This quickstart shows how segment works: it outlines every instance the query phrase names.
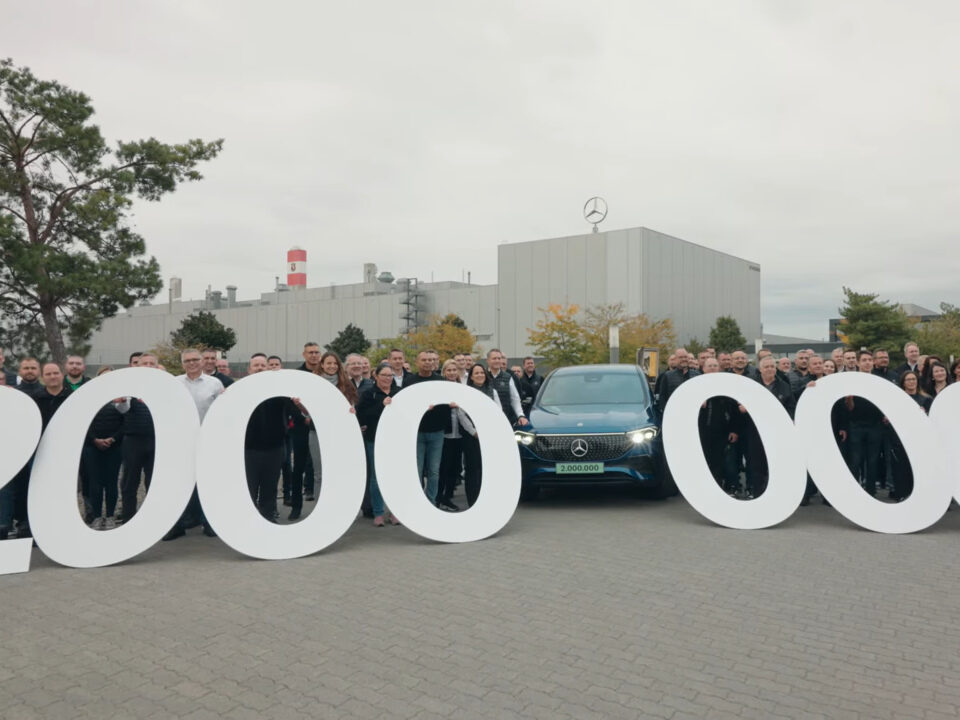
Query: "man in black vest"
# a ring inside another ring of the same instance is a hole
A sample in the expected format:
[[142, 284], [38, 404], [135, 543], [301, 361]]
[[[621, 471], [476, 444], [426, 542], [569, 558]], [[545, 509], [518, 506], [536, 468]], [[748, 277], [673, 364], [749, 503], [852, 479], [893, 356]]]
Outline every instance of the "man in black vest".
[[520, 379], [521, 395], [521, 403], [524, 414], [529, 416], [529, 412], [533, 402], [542, 383], [543, 377], [536, 373], [536, 367], [534, 357], [528, 356], [523, 359], [523, 371]]
[[528, 421], [522, 407], [519, 383], [514, 374], [506, 370], [506, 357], [499, 349], [493, 348], [487, 354], [487, 361], [490, 384], [497, 392], [504, 413], [512, 425], [526, 426]]

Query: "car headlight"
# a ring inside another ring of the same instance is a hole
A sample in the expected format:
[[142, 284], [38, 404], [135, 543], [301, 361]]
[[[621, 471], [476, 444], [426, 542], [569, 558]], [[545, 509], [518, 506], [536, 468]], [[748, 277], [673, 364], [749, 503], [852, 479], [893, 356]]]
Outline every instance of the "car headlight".
[[518, 443], [527, 446], [531, 445], [535, 439], [535, 434], [530, 432], [519, 431], [515, 431], [515, 438]]
[[658, 435], [659, 430], [655, 427], [649, 427], [627, 432], [626, 435], [634, 444], [639, 445], [643, 444], [652, 440]]

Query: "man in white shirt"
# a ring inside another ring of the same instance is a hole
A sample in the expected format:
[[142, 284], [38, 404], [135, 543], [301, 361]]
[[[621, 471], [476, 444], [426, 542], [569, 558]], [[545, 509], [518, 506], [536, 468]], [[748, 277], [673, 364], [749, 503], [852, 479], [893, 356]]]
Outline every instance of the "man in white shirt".
[[[217, 397], [224, 392], [224, 387], [220, 380], [203, 372], [203, 359], [200, 351], [196, 349], [186, 349], [181, 352], [181, 363], [185, 373], [175, 378], [185, 386], [195, 403], [202, 423], [209, 408]], [[209, 537], [216, 537], [216, 533], [205, 519], [197, 492], [195, 488], [184, 514], [162, 540], [167, 541], [176, 539], [185, 535], [189, 517], [203, 526], [203, 534]]]
[[468, 353], [457, 353], [454, 357], [457, 367], [459, 377], [459, 381], [462, 385], [467, 383], [472, 359]]

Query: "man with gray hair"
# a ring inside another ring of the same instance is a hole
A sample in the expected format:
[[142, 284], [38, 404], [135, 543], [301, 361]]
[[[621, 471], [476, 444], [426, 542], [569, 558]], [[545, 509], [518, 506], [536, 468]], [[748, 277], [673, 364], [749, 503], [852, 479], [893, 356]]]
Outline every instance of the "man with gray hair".
[[348, 377], [358, 391], [358, 395], [363, 390], [372, 385], [373, 381], [363, 377], [364, 365], [364, 357], [356, 353], [352, 353], [347, 355], [344, 362], [344, 366]]
[[[203, 374], [204, 359], [200, 351], [192, 348], [181, 351], [181, 363], [185, 373], [175, 378], [184, 385], [196, 405], [201, 422], [212, 404], [224, 391], [224, 386], [218, 378], [213, 375]], [[181, 517], [171, 530], [163, 537], [164, 541], [172, 540], [183, 536], [189, 523], [188, 518], [192, 518], [195, 523], [203, 525], [203, 534], [209, 537], [216, 537], [216, 534], [205, 518], [196, 488], [194, 488], [193, 493], [186, 509]]]

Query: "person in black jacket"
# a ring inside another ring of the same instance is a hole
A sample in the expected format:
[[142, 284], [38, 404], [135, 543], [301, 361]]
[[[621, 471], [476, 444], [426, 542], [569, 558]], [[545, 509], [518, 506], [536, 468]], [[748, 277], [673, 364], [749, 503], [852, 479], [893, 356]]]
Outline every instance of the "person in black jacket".
[[[894, 485], [889, 497], [895, 502], [899, 502], [907, 498], [912, 493], [913, 485], [913, 479], [912, 470], [904, 448], [898, 436], [894, 432], [892, 436], [893, 444], [892, 452]], [[928, 415], [934, 399], [921, 389], [919, 375], [915, 370], [907, 370], [900, 376], [898, 384]]]
[[[426, 478], [425, 492], [431, 503], [436, 503], [439, 486], [439, 476], [444, 440], [444, 430], [450, 406], [442, 403], [427, 410], [421, 420], [417, 437], [417, 459], [419, 478]], [[433, 351], [425, 350], [418, 353], [417, 360], [418, 373], [407, 378], [404, 382], [404, 388], [423, 382], [443, 380], [440, 376], [433, 373]]]
[[911, 341], [906, 343], [903, 349], [906, 361], [894, 370], [898, 377], [908, 370], [914, 371], [918, 373], [918, 377], [921, 370], [920, 363], [920, 351], [916, 342]]
[[[6, 539], [12, 528], [14, 520], [18, 520], [18, 531], [22, 522], [23, 537], [29, 537], [29, 528], [26, 518], [26, 490], [32, 468], [32, 455], [31, 458], [4, 487], [0, 488], [0, 539]], [[13, 381], [7, 384], [32, 397], [44, 387], [39, 381], [40, 369], [39, 363], [35, 358], [27, 357], [19, 362], [19, 375], [13, 377]]]
[[741, 350], [736, 350], [731, 355], [731, 368], [727, 372], [744, 376], [754, 380], [759, 379], [759, 374], [754, 366], [750, 365], [747, 354]]
[[203, 374], [212, 376], [219, 380], [225, 389], [235, 381], [217, 369], [218, 355], [218, 351], [212, 348], [205, 348], [202, 352], [202, 362], [203, 366], [202, 370]]
[[[868, 494], [875, 496], [877, 491], [877, 484], [880, 479], [880, 464], [883, 436], [883, 428], [887, 421], [880, 410], [866, 399], [849, 395], [845, 400], [848, 419], [849, 464], [852, 474], [861, 482]], [[857, 356], [858, 372], [872, 374], [873, 366], [873, 354], [867, 350], [861, 350]]]
[[[394, 374], [392, 366], [384, 361], [373, 372], [373, 384], [365, 387], [359, 397], [357, 408], [357, 417], [362, 429], [364, 440], [367, 463], [367, 475], [374, 525], [380, 527], [385, 526], [385, 509], [384, 502], [377, 483], [374, 452], [376, 434], [380, 418], [385, 408], [392, 402], [392, 398], [400, 390], [393, 384]], [[396, 525], [400, 522], [392, 514], [387, 517], [392, 524]]]
[[810, 381], [809, 362], [810, 356], [813, 353], [806, 350], [799, 350], [795, 355], [794, 364], [794, 368], [787, 373], [787, 378], [791, 386], [791, 389], [795, 397], [799, 397], [806, 385]]
[[657, 404], [661, 417], [669, 400], [670, 395], [685, 381], [700, 374], [700, 371], [689, 367], [691, 359], [689, 353], [683, 348], [678, 348], [676, 352], [677, 365], [675, 369], [667, 371], [662, 377], [658, 379], [659, 393], [657, 399]]
[[529, 411], [543, 381], [543, 377], [536, 373], [535, 358], [528, 356], [523, 359], [523, 371], [520, 378], [521, 400], [521, 404], [525, 415], [529, 418]]
[[35, 393], [43, 388], [40, 378], [40, 365], [38, 359], [31, 357], [22, 358], [19, 364], [19, 378], [16, 385], [16, 388], [32, 396]]
[[[31, 394], [40, 412], [43, 432], [47, 428], [54, 415], [70, 395], [72, 390], [64, 384], [64, 374], [58, 363], [45, 363], [42, 368], [43, 385]], [[27, 512], [27, 501], [29, 490], [30, 472], [32, 468], [32, 457], [25, 469], [18, 474], [14, 491], [14, 518], [17, 522], [18, 537], [31, 537]]]
[[872, 374], [894, 383], [898, 383], [899, 375], [889, 367], [890, 363], [889, 352], [883, 348], [874, 349], [874, 367]]
[[[475, 427], [472, 433], [468, 431], [463, 435], [464, 467], [464, 487], [468, 507], [473, 506], [479, 496], [482, 480], [482, 462], [479, 441]], [[498, 393], [491, 383], [487, 372], [483, 365], [477, 363], [470, 368], [466, 385], [483, 393], [499, 406], [501, 402]]]
[[[731, 397], [715, 396], [706, 400], [701, 406], [698, 421], [700, 438], [706, 460], [712, 475], [723, 490], [729, 494], [735, 495], [739, 489], [739, 470], [737, 466], [734, 448], [739, 438], [742, 422], [737, 403]], [[720, 371], [719, 362], [716, 358], [707, 358], [703, 361], [703, 374], [712, 374]]]
[[[744, 425], [748, 435], [747, 448], [748, 471], [747, 476], [747, 496], [755, 498], [765, 491], [769, 475], [768, 463], [757, 428], [752, 422]], [[773, 394], [793, 419], [796, 403], [788, 381], [778, 377], [776, 360], [768, 353], [759, 362], [760, 383]], [[741, 414], [746, 414], [746, 409], [741, 405], [737, 407]]]
[[[124, 415], [122, 449], [123, 469], [120, 488], [123, 522], [129, 521], [136, 513], [138, 494], [142, 476], [146, 492], [150, 490], [155, 452], [155, 438], [152, 416], [145, 403], [136, 398], [128, 397], [116, 406], [118, 411]], [[138, 358], [137, 367], [157, 369], [158, 363], [156, 356], [149, 353], [142, 353]]]
[[[277, 484], [283, 462], [283, 456], [287, 417], [296, 409], [290, 399], [282, 397], [272, 397], [263, 401], [253, 410], [247, 424], [244, 446], [244, 456], [247, 481], [252, 500], [262, 516], [270, 522], [274, 522], [277, 509]], [[268, 370], [267, 356], [263, 353], [255, 353], [249, 361], [248, 376]], [[291, 520], [299, 519], [299, 508], [291, 513]]]
[[[86, 499], [90, 509], [91, 518], [88, 524], [92, 529], [103, 530], [113, 529], [116, 525], [115, 514], [118, 497], [119, 472], [122, 460], [122, 444], [124, 417], [117, 409], [115, 402], [109, 402], [98, 411], [88, 429], [81, 455], [81, 465], [87, 478], [88, 492]], [[103, 366], [97, 373], [97, 377], [113, 369], [109, 366]]]
[[[309, 432], [316, 432], [313, 425], [299, 409], [290, 411], [287, 427], [293, 458], [292, 463], [287, 459], [288, 472], [283, 477], [283, 504], [298, 510], [302, 509], [305, 488], [312, 498], [315, 485], [315, 473], [309, 448], [311, 443]], [[321, 372], [320, 365], [321, 351], [317, 342], [309, 341], [304, 344], [302, 355], [305, 361], [296, 369], [317, 374]]]
[[388, 359], [393, 371], [394, 383], [398, 390], [406, 386], [407, 382], [414, 375], [405, 368], [406, 360], [404, 351], [397, 348], [392, 348], [388, 355]]

